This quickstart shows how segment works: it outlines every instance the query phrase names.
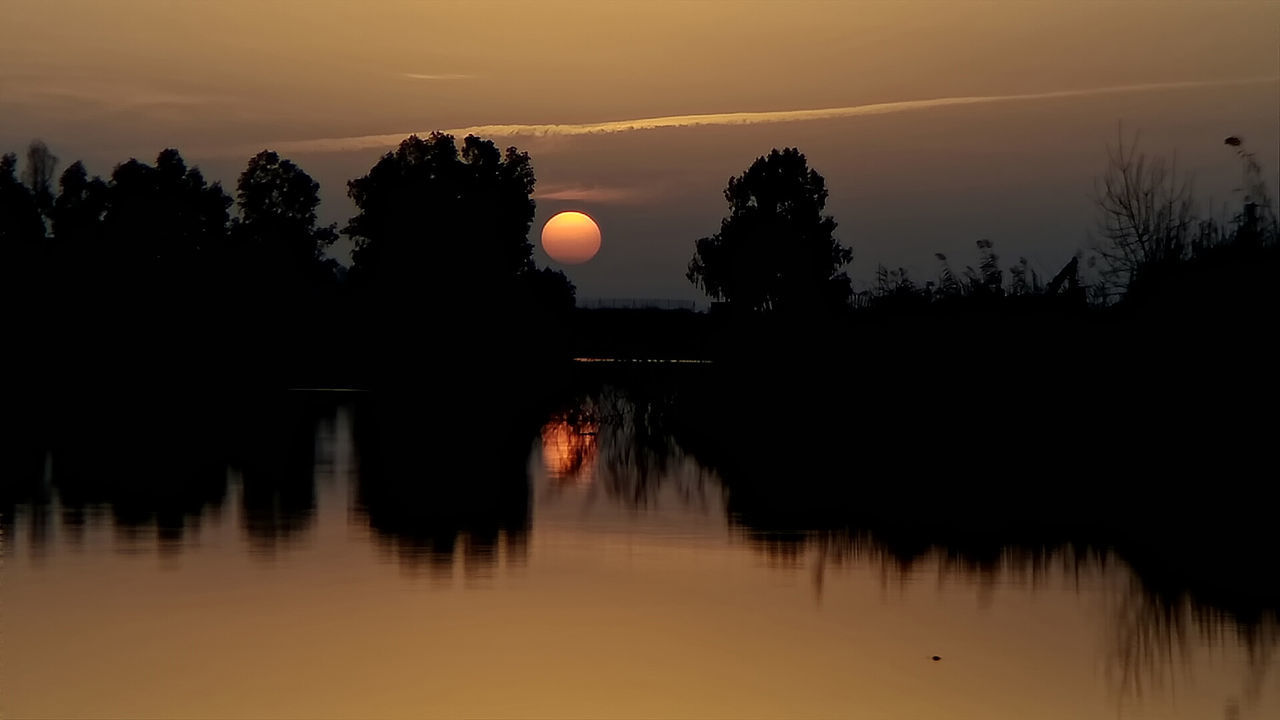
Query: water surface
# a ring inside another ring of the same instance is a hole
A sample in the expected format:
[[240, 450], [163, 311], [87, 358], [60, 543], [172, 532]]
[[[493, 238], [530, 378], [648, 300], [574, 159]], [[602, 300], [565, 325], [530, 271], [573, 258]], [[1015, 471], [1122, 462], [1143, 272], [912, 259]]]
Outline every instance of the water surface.
[[[1121, 557], [1069, 549], [1013, 550], [979, 560], [928, 546], [910, 560], [858, 532], [765, 532], [727, 511], [723, 482], [667, 437], [645, 436], [625, 400], [593, 398], [576, 411], [550, 413], [510, 479], [492, 481], [501, 464], [481, 456], [450, 458], [426, 436], [404, 442], [396, 463], [381, 442], [388, 426], [362, 413], [355, 395], [311, 395], [287, 400], [288, 412], [268, 423], [271, 445], [193, 472], [182, 447], [140, 444], [121, 455], [47, 452], [33, 496], [14, 505], [5, 519], [0, 615], [0, 712], [9, 717], [288, 718], [310, 717], [923, 718], [1263, 718], [1280, 716], [1280, 683], [1266, 629], [1245, 632], [1229, 617], [1155, 604]], [[156, 477], [140, 481], [131, 462]], [[183, 491], [157, 490], [182, 481]]]

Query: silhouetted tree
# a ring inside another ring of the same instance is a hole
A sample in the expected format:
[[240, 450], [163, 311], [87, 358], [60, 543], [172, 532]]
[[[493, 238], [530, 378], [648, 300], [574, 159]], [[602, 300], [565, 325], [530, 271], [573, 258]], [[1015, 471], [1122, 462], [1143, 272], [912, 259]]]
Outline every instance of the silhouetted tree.
[[17, 156], [10, 153], [0, 157], [0, 245], [6, 254], [24, 254], [44, 237], [44, 228], [38, 205], [27, 187], [19, 181], [16, 174]]
[[283, 312], [285, 304], [300, 310], [314, 301], [316, 293], [333, 286], [336, 281], [337, 262], [324, 256], [325, 251], [337, 238], [336, 224], [317, 226], [316, 210], [320, 202], [319, 184], [298, 166], [274, 152], [264, 150], [250, 159], [237, 184], [237, 195], [240, 217], [233, 220], [231, 230], [232, 248], [228, 274], [245, 280], [246, 292], [256, 296], [255, 303], [268, 302]]
[[64, 171], [59, 182], [60, 190], [51, 210], [53, 235], [60, 247], [60, 253], [74, 254], [82, 257], [97, 252], [96, 245], [107, 206], [107, 184], [97, 177], [90, 179], [83, 164], [77, 160]]
[[1121, 135], [1115, 147], [1108, 147], [1109, 164], [1095, 190], [1095, 202], [1099, 210], [1098, 230], [1103, 240], [1097, 251], [1103, 262], [1104, 281], [1112, 293], [1124, 293], [1144, 271], [1184, 259], [1191, 246], [1196, 224], [1190, 184], [1177, 176], [1176, 167], [1171, 167], [1160, 158], [1150, 158], [1138, 150], [1137, 135], [1128, 144]]
[[337, 238], [336, 223], [318, 228], [316, 210], [320, 202], [319, 183], [290, 160], [280, 158], [277, 153], [265, 150], [250, 159], [237, 184], [237, 201], [241, 216], [233, 225], [242, 242], [255, 245], [254, 254], [271, 263], [287, 268], [311, 270], [323, 257], [325, 251]]
[[[367, 175], [349, 182], [349, 194], [359, 209], [344, 231], [354, 238], [352, 282], [361, 288], [416, 306], [420, 302], [455, 305], [511, 302], [522, 289], [521, 280], [535, 271], [528, 234], [535, 212], [533, 193], [535, 178], [529, 155], [511, 147], [502, 152], [490, 141], [467, 135], [459, 149], [450, 135], [435, 132], [425, 139], [411, 135], [395, 151], [384, 156]], [[569, 287], [566, 280], [554, 287], [548, 282], [527, 283], [537, 288], [562, 293]]]
[[521, 276], [524, 287], [523, 294], [531, 300], [539, 310], [552, 313], [570, 310], [575, 306], [576, 289], [563, 272], [545, 268], [524, 272]]
[[823, 213], [828, 194], [823, 177], [808, 167], [806, 157], [793, 147], [758, 158], [744, 174], [729, 180], [724, 195], [731, 209], [715, 235], [699, 239], [686, 277], [710, 297], [750, 310], [807, 310], [846, 307], [851, 295], [851, 282], [843, 269], [852, 259], [852, 251], [833, 237], [837, 222]]
[[17, 157], [11, 153], [0, 157], [0, 250], [4, 253], [10, 269], [0, 293], [0, 303], [10, 311], [18, 311], [8, 324], [11, 332], [15, 332], [12, 321], [23, 323], [31, 321], [30, 310], [39, 304], [33, 301], [33, 295], [39, 291], [44, 267], [44, 256], [47, 251], [44, 220], [38, 203], [28, 187], [17, 179]]
[[40, 305], [35, 310], [49, 313], [38, 321], [50, 329], [59, 328], [69, 337], [79, 335], [82, 328], [70, 323], [74, 317], [82, 315], [86, 307], [101, 308], [111, 300], [103, 294], [108, 279], [103, 277], [114, 265], [114, 255], [118, 250], [102, 240], [102, 224], [107, 202], [107, 186], [99, 177], [89, 178], [82, 163], [76, 161], [64, 171], [59, 182], [59, 192], [47, 211], [51, 236], [40, 256], [41, 267], [38, 276], [42, 288]]
[[1222, 320], [1242, 321], [1249, 314], [1275, 305], [1274, 296], [1263, 290], [1278, 258], [1276, 212], [1259, 164], [1253, 154], [1243, 150], [1240, 138], [1231, 135], [1224, 143], [1233, 148], [1244, 166], [1241, 207], [1229, 223], [1197, 216], [1189, 182], [1178, 178], [1162, 159], [1149, 159], [1137, 150], [1136, 140], [1109, 150], [1109, 166], [1101, 181], [1096, 201], [1101, 213], [1099, 225], [1104, 241], [1096, 251], [1103, 264], [1102, 295], [1105, 300], [1120, 296], [1129, 307], [1158, 308], [1178, 314], [1219, 314]]
[[189, 168], [176, 149], [166, 149], [159, 154], [154, 167], [133, 159], [114, 168], [107, 192], [108, 201], [103, 224], [105, 239], [119, 255], [121, 278], [144, 284], [163, 283], [178, 286], [189, 283], [194, 275], [209, 268], [208, 261], [222, 251], [226, 238], [231, 200], [218, 183], [207, 184], [198, 168]]
[[42, 214], [48, 214], [52, 208], [53, 202], [52, 182], [55, 175], [58, 158], [52, 154], [47, 145], [43, 141], [36, 139], [28, 145], [26, 166], [23, 171], [23, 181], [30, 190], [35, 201]]
[[98, 275], [113, 264], [112, 254], [119, 251], [103, 241], [103, 219], [107, 210], [108, 194], [106, 183], [96, 176], [90, 179], [83, 164], [77, 161], [64, 171], [59, 182], [59, 193], [53, 204], [50, 214], [54, 246], [50, 255], [50, 284], [63, 308], [68, 309], [83, 301], [82, 297], [99, 282]]

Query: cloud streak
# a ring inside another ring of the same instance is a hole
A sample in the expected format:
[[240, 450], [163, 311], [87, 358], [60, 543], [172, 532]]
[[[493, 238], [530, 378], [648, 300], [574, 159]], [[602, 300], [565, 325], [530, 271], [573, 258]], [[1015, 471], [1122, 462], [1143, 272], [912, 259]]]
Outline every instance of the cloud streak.
[[238, 102], [238, 98], [230, 96], [206, 95], [172, 91], [153, 86], [92, 77], [62, 78], [35, 76], [7, 77], [0, 72], [0, 104], [22, 105], [40, 107], [48, 106], [87, 105], [116, 110], [157, 107], [191, 107], [224, 104], [229, 105]]
[[[496, 124], [447, 129], [443, 131], [456, 136], [471, 134], [488, 137], [571, 137], [678, 128], [762, 125], [839, 119], [917, 111], [958, 106], [1018, 102], [1183, 89], [1271, 83], [1280, 81], [1277, 77], [1228, 80], [1151, 83], [1020, 94], [946, 97], [815, 109], [673, 115], [589, 123], [559, 124]], [[327, 152], [350, 151], [393, 146], [411, 133], [400, 133], [279, 142], [274, 147], [284, 152]]]
[[440, 81], [463, 80], [475, 78], [475, 76], [467, 74], [433, 74], [411, 73], [402, 73], [402, 77], [418, 80], [433, 81]]
[[624, 204], [640, 202], [648, 198], [651, 194], [638, 188], [618, 186], [561, 185], [552, 184], [535, 191], [535, 198], [541, 200], [580, 201], [607, 204]]

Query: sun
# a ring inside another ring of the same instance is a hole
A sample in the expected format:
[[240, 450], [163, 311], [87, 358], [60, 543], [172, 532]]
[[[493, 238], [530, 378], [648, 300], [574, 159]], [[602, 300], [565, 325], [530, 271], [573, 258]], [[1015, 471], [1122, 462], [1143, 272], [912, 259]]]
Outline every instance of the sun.
[[588, 261], [596, 255], [601, 245], [601, 232], [595, 221], [584, 213], [576, 211], [565, 211], [557, 214], [549, 219], [542, 230], [541, 241], [543, 248], [552, 259], [563, 264], [580, 264]]

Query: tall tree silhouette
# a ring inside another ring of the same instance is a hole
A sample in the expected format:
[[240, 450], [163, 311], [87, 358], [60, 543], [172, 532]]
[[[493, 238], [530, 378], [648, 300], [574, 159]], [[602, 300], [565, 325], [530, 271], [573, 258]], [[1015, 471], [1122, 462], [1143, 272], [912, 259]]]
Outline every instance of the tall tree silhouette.
[[104, 241], [102, 225], [108, 202], [107, 184], [98, 177], [90, 178], [83, 164], [77, 160], [64, 171], [59, 181], [59, 192], [49, 212], [52, 234], [52, 247], [46, 255], [45, 281], [50, 292], [51, 310], [57, 313], [63, 325], [86, 304], [101, 306], [110, 300], [103, 295], [111, 278], [103, 277], [104, 272], [114, 267], [118, 249]]
[[272, 286], [278, 293], [295, 294], [300, 290], [312, 289], [333, 279], [336, 262], [324, 259], [324, 252], [337, 238], [336, 225], [317, 226], [316, 210], [320, 202], [318, 182], [291, 161], [280, 158], [277, 153], [265, 150], [250, 159], [237, 184], [237, 195], [240, 217], [233, 221], [231, 234], [236, 253], [235, 261], [242, 271], [252, 271], [252, 285], [261, 288]]
[[[511, 147], [502, 152], [490, 141], [468, 135], [459, 148], [453, 136], [435, 132], [425, 139], [411, 135], [395, 151], [384, 156], [367, 175], [349, 182], [349, 194], [359, 209], [344, 231], [354, 238], [352, 281], [359, 289], [394, 298], [410, 306], [447, 304], [455, 306], [508, 303], [529, 286], [544, 287], [556, 284], [530, 280], [536, 272], [528, 235], [535, 212], [533, 193], [535, 178], [529, 155]], [[572, 287], [565, 282], [559, 284], [562, 292]]]
[[107, 206], [107, 184], [98, 177], [89, 178], [87, 171], [83, 164], [77, 160], [64, 171], [59, 182], [59, 193], [52, 207], [52, 230], [62, 256], [85, 258], [100, 251], [98, 240]]
[[53, 204], [52, 182], [55, 175], [58, 159], [43, 141], [36, 139], [28, 145], [26, 166], [23, 171], [23, 181], [28, 187], [38, 207], [43, 214], [49, 213]]
[[17, 176], [17, 156], [11, 153], [0, 156], [0, 245], [8, 255], [16, 253], [25, 256], [44, 236], [44, 227], [38, 204], [27, 186], [20, 182]]
[[278, 377], [289, 382], [319, 383], [332, 382], [317, 375], [327, 363], [331, 368], [342, 364], [323, 340], [330, 334], [332, 325], [343, 325], [343, 310], [338, 304], [338, 264], [323, 253], [337, 237], [335, 225], [318, 226], [319, 184], [296, 164], [265, 149], [250, 159], [237, 181], [238, 217], [232, 221], [227, 249], [222, 255], [221, 290], [223, 312], [220, 319], [228, 322], [228, 330], [248, 346], [273, 349], [257, 357], [253, 375]]
[[116, 167], [108, 184], [101, 231], [101, 266], [92, 268], [90, 282], [78, 290], [80, 298], [73, 316], [83, 319], [62, 354], [73, 358], [86, 347], [123, 347], [126, 353], [95, 355], [90, 367], [66, 369], [88, 382], [136, 383], [153, 387], [158, 383], [183, 383], [200, 376], [202, 383], [225, 376], [235, 342], [218, 342], [218, 338], [233, 337], [234, 327], [220, 326], [227, 318], [221, 297], [230, 289], [216, 259], [224, 256], [231, 200], [218, 183], [208, 184], [198, 169], [188, 167], [176, 149], [161, 151], [153, 166], [133, 159]]
[[[13, 154], [5, 154], [0, 159], [0, 247], [12, 269], [0, 291], [0, 302], [20, 325], [35, 322], [31, 312], [39, 306], [33, 299], [40, 290], [47, 251], [44, 220], [37, 199], [26, 185], [19, 180], [17, 174], [17, 157]], [[23, 334], [10, 322], [10, 329], [7, 333]]]
[[196, 275], [210, 268], [208, 261], [223, 250], [232, 201], [218, 183], [208, 184], [198, 168], [189, 168], [177, 150], [167, 149], [159, 153], [154, 167], [132, 159], [116, 167], [109, 182], [103, 227], [105, 239], [116, 251], [122, 276], [142, 285], [164, 284], [173, 288], [186, 287]]
[[730, 179], [723, 195], [731, 207], [717, 234], [699, 239], [687, 273], [688, 279], [712, 298], [751, 310], [803, 311], [846, 306], [851, 294], [851, 282], [843, 269], [852, 259], [852, 251], [833, 237], [837, 223], [831, 216], [823, 214], [828, 194], [823, 177], [808, 167], [806, 157], [793, 147], [758, 158], [744, 174]]

